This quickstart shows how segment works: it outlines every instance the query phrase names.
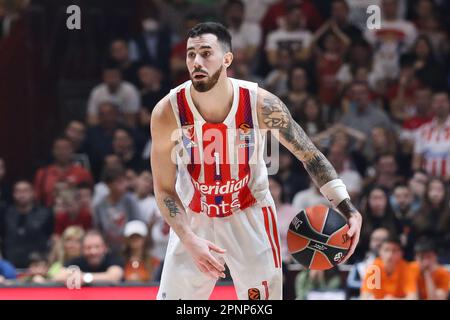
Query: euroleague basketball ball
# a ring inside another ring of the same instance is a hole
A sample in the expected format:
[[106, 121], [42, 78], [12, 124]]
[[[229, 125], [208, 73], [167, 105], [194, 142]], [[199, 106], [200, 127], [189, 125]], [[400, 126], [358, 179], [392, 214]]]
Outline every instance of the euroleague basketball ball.
[[350, 246], [351, 242], [347, 234], [348, 228], [347, 219], [340, 213], [335, 210], [322, 205], [318, 205], [304, 209], [294, 217], [289, 227], [287, 238], [288, 250], [295, 260], [308, 269], [319, 270], [324, 270], [329, 269], [339, 264], [345, 256]]

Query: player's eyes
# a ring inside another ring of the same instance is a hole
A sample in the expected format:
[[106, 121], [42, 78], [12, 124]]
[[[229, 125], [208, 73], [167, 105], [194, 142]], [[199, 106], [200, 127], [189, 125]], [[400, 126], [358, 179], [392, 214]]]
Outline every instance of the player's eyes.
[[212, 54], [208, 51], [205, 52], [201, 54], [203, 55], [201, 56], [206, 57], [208, 57]]
[[194, 58], [195, 57], [195, 53], [191, 52], [189, 53], [188, 54], [189, 59], [190, 58]]

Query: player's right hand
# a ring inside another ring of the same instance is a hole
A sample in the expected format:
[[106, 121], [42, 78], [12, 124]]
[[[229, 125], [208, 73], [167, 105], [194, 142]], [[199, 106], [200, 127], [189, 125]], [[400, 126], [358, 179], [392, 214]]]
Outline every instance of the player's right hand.
[[220, 261], [211, 254], [211, 250], [220, 254], [223, 254], [227, 251], [217, 246], [213, 243], [194, 234], [189, 237], [184, 239], [183, 243], [186, 249], [194, 260], [195, 263], [199, 270], [217, 280], [219, 277], [226, 278], [224, 273], [225, 269], [224, 265], [219, 262]]

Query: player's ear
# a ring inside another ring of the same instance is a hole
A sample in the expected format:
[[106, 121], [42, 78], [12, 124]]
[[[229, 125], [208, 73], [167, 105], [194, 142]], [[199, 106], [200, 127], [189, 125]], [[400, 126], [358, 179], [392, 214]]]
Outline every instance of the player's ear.
[[226, 68], [228, 68], [231, 64], [233, 60], [233, 56], [232, 52], [229, 52], [225, 53], [223, 60], [223, 63]]

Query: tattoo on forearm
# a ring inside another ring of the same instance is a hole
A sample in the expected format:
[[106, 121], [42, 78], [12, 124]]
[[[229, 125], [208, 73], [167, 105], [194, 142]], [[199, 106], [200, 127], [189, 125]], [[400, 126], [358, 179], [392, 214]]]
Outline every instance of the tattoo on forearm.
[[176, 217], [176, 215], [180, 213], [180, 211], [174, 199], [170, 197], [168, 197], [163, 200], [163, 201], [166, 206], [169, 210], [169, 214], [171, 218]]
[[339, 178], [334, 168], [326, 158], [321, 152], [317, 150], [317, 153], [312, 156], [312, 158], [304, 162], [305, 168], [309, 174], [316, 182], [319, 187], [334, 179]]
[[287, 142], [287, 146], [296, 157], [302, 161], [307, 171], [315, 182], [317, 186], [321, 186], [331, 180], [338, 178], [336, 171], [326, 158], [316, 147], [300, 126], [293, 119], [286, 105], [280, 99], [273, 95], [264, 98], [261, 113], [263, 123], [269, 128], [278, 130], [281, 137]]
[[349, 198], [345, 199], [337, 206], [337, 209], [344, 214], [347, 218], [353, 213], [358, 212], [358, 211], [351, 202]]

